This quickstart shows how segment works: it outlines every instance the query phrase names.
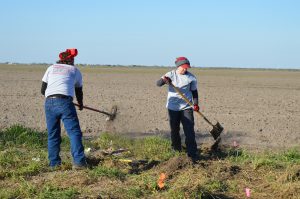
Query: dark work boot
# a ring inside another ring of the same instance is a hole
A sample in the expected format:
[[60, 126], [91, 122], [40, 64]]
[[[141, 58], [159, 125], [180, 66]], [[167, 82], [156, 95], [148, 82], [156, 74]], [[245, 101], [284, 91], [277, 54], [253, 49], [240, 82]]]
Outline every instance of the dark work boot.
[[88, 168], [88, 167], [87, 163], [81, 165], [73, 164], [72, 166], [72, 170], [83, 170]]

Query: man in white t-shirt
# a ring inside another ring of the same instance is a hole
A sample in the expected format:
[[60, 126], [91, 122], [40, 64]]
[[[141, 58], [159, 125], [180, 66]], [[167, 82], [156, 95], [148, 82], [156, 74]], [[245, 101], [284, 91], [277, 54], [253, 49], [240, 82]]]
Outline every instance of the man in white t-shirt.
[[59, 54], [60, 59], [56, 64], [49, 66], [43, 77], [41, 92], [46, 97], [45, 104], [45, 110], [48, 134], [48, 158], [50, 162], [49, 165], [53, 168], [61, 165], [60, 151], [61, 137], [61, 131], [60, 122], [62, 121], [70, 139], [71, 147], [71, 152], [73, 159], [73, 168], [76, 169], [85, 168], [87, 165], [82, 142], [82, 133], [80, 127], [78, 118], [75, 107], [73, 103], [74, 91], [79, 105], [80, 105], [79, 110], [82, 110], [83, 106], [82, 77], [80, 70], [74, 66], [74, 58], [78, 53], [77, 49], [67, 49], [66, 51]]
[[187, 151], [188, 156], [192, 159], [193, 162], [197, 162], [199, 159], [199, 155], [197, 149], [197, 145], [195, 139], [194, 124], [194, 120], [193, 111], [199, 111], [198, 101], [197, 80], [195, 76], [191, 73], [187, 71], [190, 66], [189, 60], [185, 57], [178, 57], [175, 62], [177, 68], [165, 74], [162, 78], [157, 81], [157, 86], [162, 86], [171, 82], [195, 105], [192, 107], [184, 101], [171, 85], [169, 85], [168, 90], [167, 103], [166, 108], [168, 109], [169, 121], [171, 132], [171, 136], [172, 146], [174, 150], [180, 151], [182, 150], [180, 132], [180, 123], [182, 123], [183, 128], [186, 139], [185, 140]]

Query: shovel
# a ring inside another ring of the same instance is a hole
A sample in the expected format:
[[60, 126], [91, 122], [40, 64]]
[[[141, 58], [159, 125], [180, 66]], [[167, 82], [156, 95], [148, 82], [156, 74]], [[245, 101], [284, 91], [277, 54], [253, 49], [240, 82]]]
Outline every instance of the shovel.
[[[113, 106], [111, 109], [111, 111], [109, 114], [108, 112], [96, 109], [86, 106], [83, 106], [84, 109], [86, 109], [90, 110], [104, 114], [108, 116], [106, 119], [106, 121], [113, 121], [115, 119], [117, 111], [117, 106]], [[80, 107], [80, 105], [76, 103], [74, 103], [74, 105]]]
[[[210, 122], [200, 111], [194, 111], [198, 114], [210, 125], [214, 128], [210, 131], [210, 132], [214, 139], [215, 141], [216, 139], [216, 143], [219, 143], [220, 141], [220, 139], [218, 139], [220, 135], [223, 131], [224, 129], [218, 121], [215, 125]], [[175, 89], [175, 90], [184, 100], [185, 101], [192, 107], [193, 107], [193, 103], [188, 100], [190, 99], [187, 99], [185, 95], [178, 89], [180, 88], [175, 87], [172, 82], [167, 83]]]

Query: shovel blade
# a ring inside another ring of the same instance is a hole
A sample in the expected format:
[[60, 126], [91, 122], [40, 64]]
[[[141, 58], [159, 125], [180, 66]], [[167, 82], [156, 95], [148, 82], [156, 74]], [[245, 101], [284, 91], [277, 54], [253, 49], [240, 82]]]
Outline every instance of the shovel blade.
[[215, 141], [213, 145], [211, 147], [212, 152], [213, 151], [217, 151], [219, 146], [219, 144], [221, 141], [221, 137], [218, 137]]
[[213, 128], [210, 132], [214, 139], [214, 140], [218, 140], [217, 139], [223, 131], [224, 129], [218, 121], [214, 126], [213, 124]]

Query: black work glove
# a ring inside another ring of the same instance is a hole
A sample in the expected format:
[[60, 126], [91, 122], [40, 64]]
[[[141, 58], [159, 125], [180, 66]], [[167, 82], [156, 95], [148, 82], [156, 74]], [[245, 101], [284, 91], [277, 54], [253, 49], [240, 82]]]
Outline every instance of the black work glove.
[[163, 79], [164, 83], [169, 84], [173, 81], [169, 78], [170, 77], [165, 76], [161, 79]]
[[80, 111], [83, 110], [83, 102], [78, 102], [79, 106], [79, 108], [78, 108]]

